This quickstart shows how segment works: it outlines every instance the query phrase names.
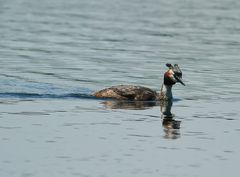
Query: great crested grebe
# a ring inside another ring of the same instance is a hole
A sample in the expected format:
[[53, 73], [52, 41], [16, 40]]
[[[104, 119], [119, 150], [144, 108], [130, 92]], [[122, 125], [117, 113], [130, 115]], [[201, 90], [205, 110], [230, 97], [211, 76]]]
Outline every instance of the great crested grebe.
[[159, 93], [146, 87], [141, 86], [125, 85], [119, 85], [104, 89], [96, 92], [91, 95], [94, 96], [98, 98], [105, 98], [121, 100], [138, 101], [150, 101], [171, 100], [172, 98], [172, 86], [178, 82], [182, 84], [183, 85], [185, 85], [182, 80], [182, 73], [178, 65], [174, 63], [174, 66], [170, 64], [165, 65], [169, 68], [168, 69], [164, 74], [163, 84]]

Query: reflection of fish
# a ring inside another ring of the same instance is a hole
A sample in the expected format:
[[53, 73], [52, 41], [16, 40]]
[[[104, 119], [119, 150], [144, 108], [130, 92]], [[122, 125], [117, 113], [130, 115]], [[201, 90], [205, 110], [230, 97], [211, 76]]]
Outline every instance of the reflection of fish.
[[183, 85], [185, 85], [182, 80], [182, 73], [178, 65], [176, 63], [173, 67], [170, 63], [165, 65], [169, 68], [164, 74], [164, 80], [162, 88], [160, 93], [158, 93], [146, 87], [129, 85], [121, 85], [115, 86], [101, 90], [92, 94], [94, 96], [98, 98], [110, 98], [120, 100], [130, 100], [141, 101], [162, 100], [168, 100], [172, 99], [172, 87], [175, 83], [179, 82]]
[[180, 127], [181, 121], [175, 120], [172, 118], [164, 118], [162, 123], [164, 127], [164, 128], [169, 129], [180, 129]]

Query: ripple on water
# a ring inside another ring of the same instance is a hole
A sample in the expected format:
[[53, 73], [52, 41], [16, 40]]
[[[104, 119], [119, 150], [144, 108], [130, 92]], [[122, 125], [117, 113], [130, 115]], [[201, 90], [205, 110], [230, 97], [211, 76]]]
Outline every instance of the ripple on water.
[[23, 127], [17, 126], [0, 126], [0, 129], [13, 130], [17, 129], [21, 129]]
[[189, 150], [200, 151], [207, 151], [207, 149], [205, 149], [197, 147], [187, 147], [185, 148]]
[[209, 135], [205, 132], [198, 131], [200, 132], [192, 131], [186, 131], [185, 134], [185, 136], [204, 136]]
[[83, 125], [87, 125], [85, 123], [73, 122], [67, 122], [69, 123], [64, 123], [63, 126], [65, 127], [69, 127]]
[[236, 120], [236, 118], [231, 117], [227, 117], [223, 115], [209, 115], [201, 114], [197, 114], [192, 116], [196, 119], [214, 119], [219, 120], [217, 119], [224, 120]]
[[147, 138], [151, 138], [153, 136], [141, 134], [127, 134], [127, 136], [128, 136], [132, 137], [130, 136], [136, 137]]

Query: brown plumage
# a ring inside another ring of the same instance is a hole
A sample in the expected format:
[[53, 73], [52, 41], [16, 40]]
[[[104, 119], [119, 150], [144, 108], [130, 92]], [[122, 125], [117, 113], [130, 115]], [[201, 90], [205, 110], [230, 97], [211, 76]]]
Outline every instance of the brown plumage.
[[120, 100], [125, 100], [146, 101], [155, 100], [158, 95], [157, 92], [150, 89], [146, 87], [129, 85], [118, 85], [116, 86], [115, 86], [101, 90], [100, 91], [93, 94], [95, 97], [102, 98], [114, 98]]

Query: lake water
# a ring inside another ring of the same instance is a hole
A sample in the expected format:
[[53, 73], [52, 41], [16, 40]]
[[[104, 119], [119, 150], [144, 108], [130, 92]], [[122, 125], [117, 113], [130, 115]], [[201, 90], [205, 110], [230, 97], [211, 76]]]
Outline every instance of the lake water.
[[[235, 177], [239, 176], [238, 165], [240, 158], [240, 121], [239, 117], [240, 97], [240, 1], [174, 0], [167, 1], [161, 0], [128, 0], [72, 0], [68, 1], [60, 0], [0, 0], [0, 123], [0, 177], [41, 177], [45, 176], [58, 177], [158, 177]], [[131, 84], [147, 86], [156, 90], [160, 89], [163, 74], [166, 69], [165, 62], [180, 64], [186, 86], [176, 84], [173, 89], [174, 100], [172, 107], [173, 118], [166, 120], [162, 114], [160, 105], [140, 103], [128, 105], [121, 102], [91, 98], [90, 93], [105, 87], [120, 84]]]

